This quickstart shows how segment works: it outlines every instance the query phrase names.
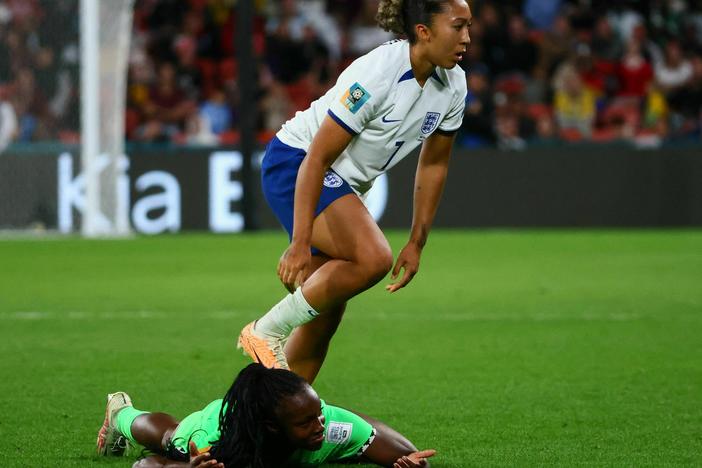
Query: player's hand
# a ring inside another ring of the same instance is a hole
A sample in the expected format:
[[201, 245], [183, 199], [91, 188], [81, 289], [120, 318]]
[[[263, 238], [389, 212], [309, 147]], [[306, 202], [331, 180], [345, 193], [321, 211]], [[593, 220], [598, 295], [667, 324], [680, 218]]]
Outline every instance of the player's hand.
[[405, 456], [401, 457], [393, 464], [393, 468], [414, 468], [425, 467], [429, 465], [426, 459], [431, 457], [435, 455], [436, 451], [432, 449], [428, 450], [418, 451]]
[[297, 287], [302, 285], [306, 279], [307, 272], [309, 271], [309, 265], [311, 261], [311, 253], [310, 246], [302, 243], [292, 242], [282, 255], [279, 262], [277, 272], [281, 281], [290, 292], [294, 292]]
[[193, 441], [189, 441], [189, 447], [190, 461], [188, 465], [191, 468], [224, 468], [224, 464], [218, 462], [215, 459], [211, 458], [211, 454], [209, 452], [199, 453], [196, 445]]
[[397, 259], [391, 275], [393, 281], [397, 279], [402, 268], [404, 272], [400, 280], [390, 284], [385, 288], [388, 292], [392, 293], [404, 287], [410, 282], [417, 272], [419, 268], [419, 262], [421, 254], [421, 250], [416, 244], [408, 243], [401, 251]]

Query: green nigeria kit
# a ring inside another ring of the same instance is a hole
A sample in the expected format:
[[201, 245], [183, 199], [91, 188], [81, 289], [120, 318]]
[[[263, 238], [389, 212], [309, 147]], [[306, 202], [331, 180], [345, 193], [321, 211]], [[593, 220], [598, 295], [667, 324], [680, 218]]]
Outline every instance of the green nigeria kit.
[[[375, 430], [370, 424], [359, 416], [347, 410], [327, 404], [322, 399], [322, 413], [325, 419], [324, 440], [320, 449], [315, 451], [303, 450], [295, 450], [288, 462], [292, 466], [312, 467], [327, 463], [356, 457], [362, 454], [372, 441], [375, 435]], [[175, 448], [183, 453], [188, 453], [188, 441], [193, 440], [199, 450], [206, 449], [216, 442], [220, 438], [219, 423], [219, 416], [223, 400], [219, 399], [210, 403], [203, 409], [187, 416], [178, 426], [171, 441]]]

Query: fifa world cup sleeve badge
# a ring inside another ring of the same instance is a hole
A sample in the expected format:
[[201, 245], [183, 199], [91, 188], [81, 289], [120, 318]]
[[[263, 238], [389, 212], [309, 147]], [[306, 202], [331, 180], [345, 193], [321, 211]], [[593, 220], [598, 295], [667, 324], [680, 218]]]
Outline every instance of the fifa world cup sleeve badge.
[[369, 92], [358, 83], [354, 83], [342, 96], [340, 101], [351, 113], [356, 114], [361, 107], [368, 101], [371, 96]]

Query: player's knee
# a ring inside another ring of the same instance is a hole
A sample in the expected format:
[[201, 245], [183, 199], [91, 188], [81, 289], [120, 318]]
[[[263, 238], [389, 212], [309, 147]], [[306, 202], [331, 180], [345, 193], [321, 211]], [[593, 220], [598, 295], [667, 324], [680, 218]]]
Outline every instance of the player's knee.
[[370, 250], [365, 257], [366, 269], [371, 283], [375, 284], [387, 275], [388, 272], [392, 269], [393, 263], [393, 257], [391, 249], [387, 245]]

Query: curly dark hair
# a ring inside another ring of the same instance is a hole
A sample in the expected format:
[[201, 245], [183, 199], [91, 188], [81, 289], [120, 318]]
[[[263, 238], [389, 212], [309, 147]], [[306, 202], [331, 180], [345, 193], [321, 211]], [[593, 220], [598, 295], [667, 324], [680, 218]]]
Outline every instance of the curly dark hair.
[[220, 437], [212, 446], [210, 450], [211, 456], [229, 468], [269, 468], [282, 466], [290, 454], [281, 449], [286, 446], [286, 440], [279, 434], [272, 431], [268, 423], [276, 421], [276, 410], [282, 399], [299, 394], [308, 385], [304, 379], [291, 371], [279, 369], [269, 369], [260, 364], [253, 363], [241, 370], [224, 398], [219, 417]]
[[399, 34], [404, 34], [413, 45], [417, 39], [414, 27], [418, 24], [431, 25], [432, 16], [442, 11], [449, 0], [381, 0], [378, 9], [376, 20], [381, 28], [387, 31]]

